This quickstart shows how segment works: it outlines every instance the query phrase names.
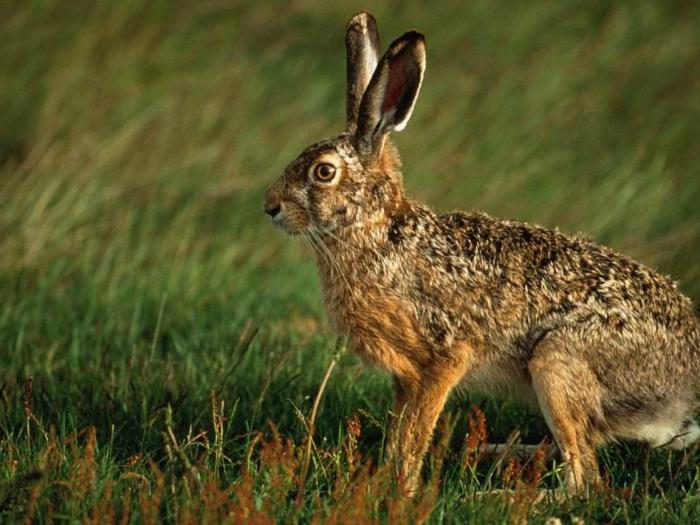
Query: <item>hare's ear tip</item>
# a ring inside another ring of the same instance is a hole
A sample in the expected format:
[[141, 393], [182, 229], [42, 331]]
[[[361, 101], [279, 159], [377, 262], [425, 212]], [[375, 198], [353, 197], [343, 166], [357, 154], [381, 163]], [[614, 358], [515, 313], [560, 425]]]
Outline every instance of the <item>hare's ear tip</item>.
[[404, 38], [407, 38], [411, 40], [425, 40], [425, 35], [422, 33], [416, 30], [410, 30], [403, 34]]
[[361, 31], [373, 26], [376, 28], [376, 21], [372, 14], [366, 11], [361, 11], [352, 16], [348, 22], [347, 27], [348, 30], [354, 29], [356, 28], [361, 30]]
[[422, 33], [412, 30], [403, 34], [394, 41], [390, 46], [388, 52], [389, 56], [396, 56], [401, 53], [407, 51], [411, 53], [418, 54], [419, 59], [423, 60], [425, 59], [426, 43], [425, 37]]
[[414, 30], [409, 30], [396, 40], [403, 45], [410, 44], [426, 45], [426, 39], [424, 34]]

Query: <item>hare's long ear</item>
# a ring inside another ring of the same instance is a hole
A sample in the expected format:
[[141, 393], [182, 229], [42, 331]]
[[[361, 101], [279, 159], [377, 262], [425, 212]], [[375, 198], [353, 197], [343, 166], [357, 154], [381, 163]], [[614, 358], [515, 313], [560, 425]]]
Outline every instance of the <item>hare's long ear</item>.
[[426, 65], [426, 49], [424, 35], [411, 30], [394, 41], [380, 61], [363, 96], [358, 115], [357, 128], [355, 134], [355, 145], [362, 156], [375, 156], [380, 154], [386, 134], [392, 130], [401, 131], [406, 125], [411, 116], [421, 85]]
[[358, 112], [362, 97], [376, 67], [379, 59], [380, 40], [375, 19], [372, 15], [366, 12], [360, 12], [353, 16], [348, 23], [346, 37], [347, 63], [346, 130], [352, 134], [356, 128]]

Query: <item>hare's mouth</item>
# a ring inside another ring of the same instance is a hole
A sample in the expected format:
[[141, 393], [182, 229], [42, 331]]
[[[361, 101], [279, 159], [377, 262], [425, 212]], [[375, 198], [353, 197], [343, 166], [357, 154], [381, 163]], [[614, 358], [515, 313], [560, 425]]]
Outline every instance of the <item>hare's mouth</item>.
[[309, 225], [309, 219], [307, 213], [300, 207], [293, 203], [283, 202], [278, 210], [272, 217], [272, 221], [275, 226], [281, 229], [290, 235], [296, 235], [305, 231]]
[[284, 227], [285, 219], [285, 215], [284, 211], [279, 207], [277, 213], [272, 216], [272, 221], [275, 226], [282, 228]]

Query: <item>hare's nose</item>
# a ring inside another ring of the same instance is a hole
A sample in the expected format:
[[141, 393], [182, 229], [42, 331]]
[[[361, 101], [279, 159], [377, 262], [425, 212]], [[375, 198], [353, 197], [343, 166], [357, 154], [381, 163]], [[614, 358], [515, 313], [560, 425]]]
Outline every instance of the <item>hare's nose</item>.
[[281, 208], [282, 207], [278, 204], [274, 204], [276, 205], [271, 205], [270, 207], [266, 206], [264, 211], [273, 218], [280, 212]]
[[274, 186], [269, 189], [265, 195], [263, 207], [265, 213], [274, 218], [281, 210], [281, 199], [278, 191], [275, 191]]

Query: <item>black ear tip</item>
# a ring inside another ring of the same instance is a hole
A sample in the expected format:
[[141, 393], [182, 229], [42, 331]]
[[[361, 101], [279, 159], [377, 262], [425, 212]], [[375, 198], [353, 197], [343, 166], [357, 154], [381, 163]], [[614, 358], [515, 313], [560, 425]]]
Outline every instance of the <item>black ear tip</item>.
[[412, 44], [421, 44], [425, 46], [426, 40], [424, 34], [414, 30], [411, 30], [400, 37], [404, 42]]
[[422, 47], [425, 50], [426, 46], [425, 36], [422, 33], [412, 30], [403, 34], [391, 43], [388, 53], [393, 56], [396, 55], [405, 49], [414, 49]]

